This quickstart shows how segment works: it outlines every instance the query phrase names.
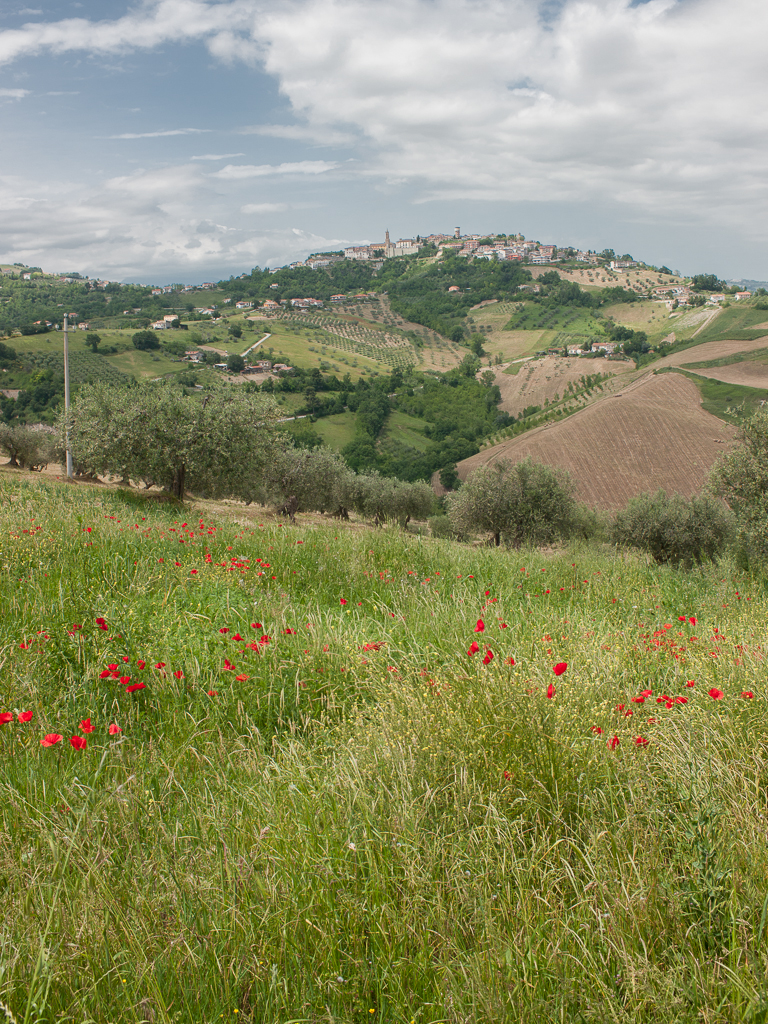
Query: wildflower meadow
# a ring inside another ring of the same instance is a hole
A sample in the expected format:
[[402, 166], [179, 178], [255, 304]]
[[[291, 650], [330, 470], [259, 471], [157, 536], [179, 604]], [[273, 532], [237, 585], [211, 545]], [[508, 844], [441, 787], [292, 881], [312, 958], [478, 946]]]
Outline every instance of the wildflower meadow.
[[474, 548], [389, 527], [379, 530], [322, 519], [294, 527], [255, 507], [159, 502], [132, 492], [4, 475], [0, 481], [0, 1014], [14, 1022], [184, 1022], [459, 1024], [474, 1022], [765, 1022], [768, 1018], [768, 774], [765, 665], [768, 613], [764, 581], [723, 562], [684, 572], [605, 545], [578, 545], [556, 551]]

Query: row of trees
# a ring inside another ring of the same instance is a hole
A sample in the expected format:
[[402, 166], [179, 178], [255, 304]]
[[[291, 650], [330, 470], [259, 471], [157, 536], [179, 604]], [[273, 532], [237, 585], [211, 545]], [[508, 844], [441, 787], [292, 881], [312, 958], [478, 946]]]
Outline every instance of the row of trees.
[[73, 405], [68, 423], [62, 420], [60, 448], [67, 428], [76, 469], [83, 476], [113, 476], [122, 480], [160, 486], [181, 498], [187, 490], [206, 497], [227, 497], [279, 507], [292, 519], [301, 511], [317, 511], [347, 518], [351, 510], [377, 523], [396, 521], [405, 527], [411, 518], [425, 518], [431, 513], [435, 495], [425, 482], [409, 483], [375, 473], [356, 475], [339, 455], [326, 448], [296, 448], [287, 432], [277, 429], [281, 412], [273, 398], [228, 385], [201, 399], [171, 384], [155, 382], [122, 388], [98, 383], [82, 387]]

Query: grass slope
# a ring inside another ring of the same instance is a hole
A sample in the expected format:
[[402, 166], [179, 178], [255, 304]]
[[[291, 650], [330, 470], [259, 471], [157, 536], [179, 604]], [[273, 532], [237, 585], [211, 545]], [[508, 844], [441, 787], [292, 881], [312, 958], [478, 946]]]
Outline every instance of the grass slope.
[[4, 916], [0, 998], [19, 1021], [349, 1022], [566, 1021], [688, 1022], [761, 1020], [764, 992], [768, 859], [765, 844], [766, 731], [764, 665], [768, 607], [763, 586], [723, 566], [686, 575], [608, 553], [574, 550], [557, 557], [428, 543], [393, 530], [356, 532], [335, 525], [291, 530], [242, 508], [227, 520], [204, 506], [176, 509], [126, 494], [5, 477], [0, 484], [1, 650], [0, 868]]

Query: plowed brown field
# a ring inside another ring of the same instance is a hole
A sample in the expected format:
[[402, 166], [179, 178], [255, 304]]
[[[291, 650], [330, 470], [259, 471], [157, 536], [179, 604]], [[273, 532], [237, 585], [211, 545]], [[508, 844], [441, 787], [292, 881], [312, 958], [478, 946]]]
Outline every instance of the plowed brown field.
[[730, 384], [743, 385], [755, 388], [768, 390], [768, 364], [757, 362], [746, 361], [726, 366], [707, 369], [697, 369], [690, 372]]
[[675, 353], [664, 358], [663, 365], [668, 366], [680, 366], [684, 367], [692, 363], [724, 358], [740, 352], [746, 352], [768, 347], [768, 335], [749, 341], [726, 340], [707, 342]]
[[495, 382], [499, 387], [501, 394], [500, 409], [516, 416], [525, 408], [532, 405], [544, 406], [545, 400], [553, 401], [555, 395], [564, 398], [568, 382], [573, 381], [574, 387], [582, 376], [598, 374], [622, 374], [635, 368], [632, 362], [611, 361], [601, 358], [593, 360], [548, 356], [541, 359], [532, 359], [522, 364], [516, 375], [508, 375], [500, 370], [496, 372]]
[[647, 375], [615, 395], [606, 397], [563, 421], [541, 427], [486, 450], [457, 464], [460, 478], [465, 479], [476, 467], [505, 459], [515, 463], [528, 457], [570, 471], [579, 498], [591, 506], [606, 509], [621, 508], [632, 496], [662, 488], [669, 493], [678, 492], [688, 497], [700, 491], [710, 468], [734, 436], [736, 430], [702, 409], [698, 390], [692, 382], [679, 374]]

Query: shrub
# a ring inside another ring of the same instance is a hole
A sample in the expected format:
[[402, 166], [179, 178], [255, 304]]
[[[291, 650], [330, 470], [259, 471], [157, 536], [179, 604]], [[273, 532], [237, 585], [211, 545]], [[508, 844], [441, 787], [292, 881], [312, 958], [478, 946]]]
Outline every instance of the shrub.
[[625, 509], [617, 513], [612, 532], [615, 543], [628, 545], [648, 551], [657, 563], [688, 566], [715, 558], [723, 551], [733, 532], [732, 518], [724, 505], [711, 495], [696, 496], [689, 500], [678, 494], [669, 497], [661, 490], [654, 495], [643, 494], [631, 500]]

